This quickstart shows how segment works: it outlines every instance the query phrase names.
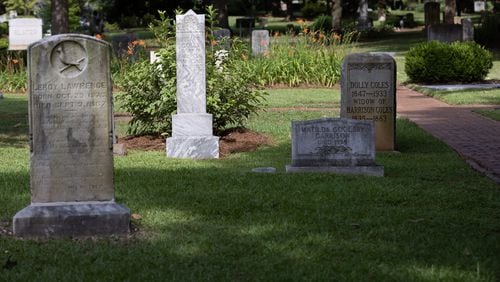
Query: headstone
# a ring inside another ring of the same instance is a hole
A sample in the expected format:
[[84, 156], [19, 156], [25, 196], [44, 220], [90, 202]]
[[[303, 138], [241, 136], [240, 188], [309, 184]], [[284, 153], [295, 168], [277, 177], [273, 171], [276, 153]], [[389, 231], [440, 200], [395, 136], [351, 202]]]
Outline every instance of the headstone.
[[177, 158], [188, 158], [197, 159], [218, 158], [219, 154], [219, 137], [213, 136], [212, 127], [212, 115], [206, 112], [206, 81], [205, 58], [205, 34], [204, 15], [197, 15], [190, 9], [185, 15], [176, 15], [176, 50], [177, 72], [177, 114], [172, 116], [172, 137], [167, 138], [166, 146], [167, 156]]
[[112, 108], [112, 90], [110, 70], [111, 57], [109, 44], [90, 36], [71, 34], [62, 34], [43, 39], [29, 46], [28, 51], [30, 148], [30, 166], [31, 204], [16, 214], [13, 221], [14, 235], [32, 237], [125, 234], [129, 229], [129, 209], [115, 202], [114, 191]]
[[408, 13], [405, 15], [405, 19], [406, 25], [408, 28], [412, 28], [416, 26], [415, 25], [414, 14], [412, 13]]
[[237, 18], [236, 21], [236, 27], [238, 28], [239, 32], [239, 36], [242, 37], [243, 33], [244, 30], [247, 34], [247, 36], [251, 29], [255, 27], [255, 18], [253, 17], [244, 17], [242, 18]]
[[469, 18], [464, 18], [461, 20], [462, 30], [462, 41], [474, 41], [474, 27], [471, 19]]
[[388, 151], [395, 150], [396, 87], [396, 65], [394, 59], [390, 56], [386, 54], [354, 53], [345, 57], [342, 65], [341, 76], [341, 117], [359, 120], [367, 120], [374, 121], [375, 127], [375, 146], [377, 150]]
[[254, 56], [258, 56], [267, 55], [269, 52], [269, 44], [270, 40], [269, 31], [267, 30], [255, 30], [253, 31], [252, 32], [251, 43], [252, 49], [252, 53]]
[[485, 1], [474, 1], [474, 12], [482, 12], [486, 10], [485, 5]]
[[42, 38], [42, 20], [35, 18], [18, 18], [9, 20], [9, 50], [26, 50], [29, 44], [36, 42]]
[[438, 24], [432, 25], [427, 29], [427, 41], [434, 41], [432, 40], [443, 42], [449, 42], [462, 41], [462, 33], [463, 33], [461, 25], [451, 24]]
[[431, 25], [439, 24], [440, 22], [440, 6], [439, 2], [428, 2], [424, 4], [424, 12], [425, 24], [425, 28], [427, 28]]
[[221, 46], [222, 49], [228, 50], [230, 49], [231, 41], [231, 32], [229, 29], [223, 28], [221, 29], [215, 30], [213, 31], [213, 35], [217, 43], [217, 45]]
[[359, 5], [358, 11], [359, 13], [358, 24], [358, 28], [360, 31], [364, 31], [369, 29], [371, 27], [370, 24], [368, 13], [368, 0], [360, 0]]
[[322, 119], [303, 121], [292, 121], [292, 164], [285, 167], [287, 172], [323, 172], [343, 174], [356, 174], [374, 176], [384, 176], [384, 167], [375, 164], [375, 140], [373, 122], [340, 118], [324, 118]]

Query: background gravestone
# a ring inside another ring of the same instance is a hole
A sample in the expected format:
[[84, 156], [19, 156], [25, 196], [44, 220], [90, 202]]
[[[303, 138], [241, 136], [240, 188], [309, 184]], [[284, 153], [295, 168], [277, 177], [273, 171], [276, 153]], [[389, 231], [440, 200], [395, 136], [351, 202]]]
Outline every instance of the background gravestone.
[[474, 27], [471, 18], [463, 18], [461, 19], [462, 31], [462, 41], [474, 41]]
[[114, 202], [114, 192], [112, 102], [112, 89], [110, 71], [110, 45], [91, 36], [64, 34], [50, 37], [32, 44], [28, 49], [30, 143], [30, 169], [31, 205], [17, 213], [14, 218], [14, 234], [18, 236], [88, 235], [128, 233], [130, 210]]
[[375, 125], [375, 145], [377, 150], [391, 151], [395, 149], [395, 129], [396, 107], [396, 67], [394, 59], [390, 56], [386, 54], [354, 53], [345, 57], [342, 64], [341, 77], [341, 117], [362, 120], [373, 120]]
[[176, 42], [177, 80], [177, 114], [172, 116], [172, 137], [166, 139], [166, 153], [168, 157], [197, 159], [218, 158], [219, 154], [219, 137], [213, 136], [212, 121], [212, 115], [206, 112], [206, 81], [205, 58], [205, 34], [204, 15], [197, 15], [190, 9], [185, 15], [176, 15]]
[[230, 49], [231, 39], [231, 32], [229, 29], [223, 28], [221, 29], [215, 30], [213, 31], [213, 35], [218, 45], [219, 45], [223, 48], [222, 49], [228, 50]]
[[456, 24], [437, 24], [429, 26], [427, 30], [427, 41], [434, 41], [447, 42], [449, 43], [457, 41], [462, 41], [462, 35], [463, 31], [462, 29], [462, 25]]
[[344, 174], [355, 174], [375, 176], [383, 176], [384, 172], [384, 168], [375, 164], [375, 140], [373, 122], [339, 118], [324, 118], [322, 119], [303, 121], [292, 121], [292, 164], [286, 167], [286, 172], [324, 172]]
[[9, 19], [9, 50], [27, 50], [28, 45], [41, 39], [42, 37], [42, 20], [34, 18], [19, 18], [15, 19]]
[[425, 26], [426, 30], [430, 25], [440, 24], [440, 6], [439, 2], [428, 2], [424, 4], [424, 14]]
[[253, 31], [252, 32], [251, 42], [252, 50], [252, 54], [255, 56], [260, 56], [268, 54], [269, 50], [269, 43], [270, 39], [269, 32], [268, 30], [255, 30]]

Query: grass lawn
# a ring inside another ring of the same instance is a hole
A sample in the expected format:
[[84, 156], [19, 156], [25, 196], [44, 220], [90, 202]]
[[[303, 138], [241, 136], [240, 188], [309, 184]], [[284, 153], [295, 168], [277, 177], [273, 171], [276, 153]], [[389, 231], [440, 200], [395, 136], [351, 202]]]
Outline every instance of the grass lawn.
[[[129, 238], [76, 239], [68, 238], [37, 241], [17, 239], [0, 233], [0, 280], [10, 281], [105, 280], [178, 280], [246, 280], [423, 281], [499, 281], [500, 274], [500, 187], [473, 170], [449, 148], [406, 120], [397, 120], [397, 148], [400, 153], [382, 153], [377, 155], [377, 162], [385, 166], [386, 176], [382, 178], [343, 176], [324, 174], [284, 174], [284, 166], [291, 162], [290, 121], [339, 115], [324, 105], [334, 97], [338, 97], [338, 90], [270, 90], [269, 107], [288, 109], [263, 111], [248, 122], [250, 129], [271, 135], [276, 143], [253, 152], [236, 154], [224, 159], [201, 161], [167, 159], [162, 152], [131, 151], [127, 157], [115, 157], [115, 184], [117, 201], [126, 205], [142, 218], [133, 220], [134, 226], [140, 230]], [[29, 204], [29, 151], [26, 145], [26, 128], [23, 122], [27, 112], [26, 97], [7, 94], [0, 102], [0, 157], [0, 230], [8, 228], [14, 214]], [[289, 96], [314, 108], [326, 108], [306, 111], [290, 109]], [[249, 169], [261, 166], [275, 166], [279, 171], [275, 174], [254, 174]]]
[[500, 121], [500, 108], [498, 109], [478, 109], [473, 111], [476, 112], [482, 115], [498, 121]]

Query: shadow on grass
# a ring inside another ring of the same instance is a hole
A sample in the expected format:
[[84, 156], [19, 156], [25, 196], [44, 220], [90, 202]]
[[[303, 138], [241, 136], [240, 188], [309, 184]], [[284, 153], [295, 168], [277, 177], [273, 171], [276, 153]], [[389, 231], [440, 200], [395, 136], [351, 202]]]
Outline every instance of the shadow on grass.
[[[161, 152], [132, 152], [128, 157], [115, 159], [117, 201], [126, 205], [143, 218], [137, 221], [147, 235], [130, 241], [121, 241], [111, 238], [100, 240], [86, 240], [76, 243], [70, 240], [50, 240], [43, 243], [0, 237], [0, 265], [7, 261], [6, 249], [17, 265], [11, 269], [0, 269], [0, 275], [8, 280], [33, 278], [46, 279], [77, 277], [84, 280], [110, 278], [115, 280], [320, 280], [360, 281], [369, 280], [436, 280], [481, 281], [498, 279], [500, 211], [500, 192], [494, 184], [470, 170], [454, 153], [407, 121], [398, 119], [398, 149], [402, 154], [388, 153], [378, 154], [377, 161], [386, 167], [387, 177], [379, 178], [317, 174], [285, 174], [282, 169], [290, 160], [290, 142], [215, 161], [168, 160]], [[12, 202], [20, 209], [26, 205], [25, 193], [15, 189], [21, 177], [25, 187], [28, 177], [26, 173], [0, 173], [8, 193], [3, 193], [0, 204]], [[253, 166], [276, 166], [281, 173], [271, 174], [257, 174], [249, 172]], [[8, 214], [15, 207], [11, 205]]]
[[0, 107], [3, 109], [0, 113], [0, 146], [8, 146], [23, 147], [27, 145], [28, 135], [28, 104], [25, 96], [17, 94], [14, 95], [10, 94], [1, 99], [0, 100]]

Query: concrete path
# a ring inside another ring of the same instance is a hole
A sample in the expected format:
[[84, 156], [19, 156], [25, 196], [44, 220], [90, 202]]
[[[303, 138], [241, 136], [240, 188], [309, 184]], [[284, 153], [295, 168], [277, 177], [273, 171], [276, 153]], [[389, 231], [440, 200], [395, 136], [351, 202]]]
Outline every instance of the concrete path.
[[397, 111], [399, 116], [407, 118], [431, 134], [447, 144], [465, 158], [472, 167], [484, 173], [489, 177], [500, 184], [500, 122], [482, 116], [470, 111], [474, 109], [488, 106], [452, 106], [419, 93], [403, 86], [398, 86], [397, 93]]

